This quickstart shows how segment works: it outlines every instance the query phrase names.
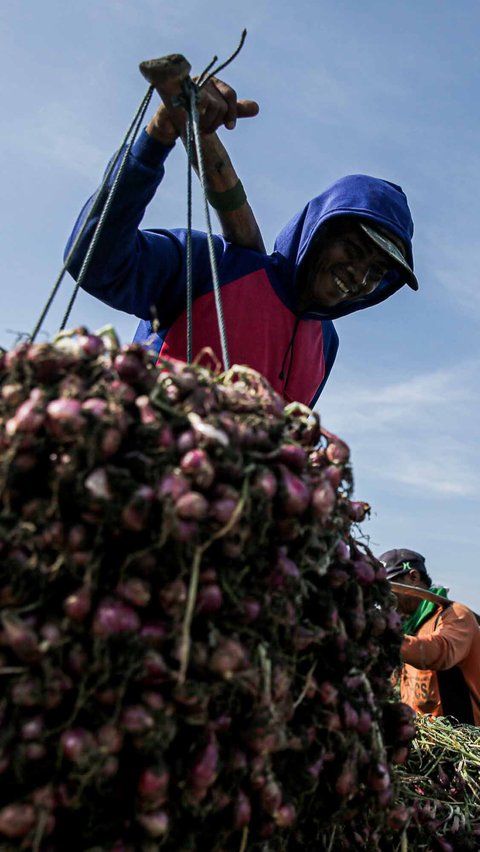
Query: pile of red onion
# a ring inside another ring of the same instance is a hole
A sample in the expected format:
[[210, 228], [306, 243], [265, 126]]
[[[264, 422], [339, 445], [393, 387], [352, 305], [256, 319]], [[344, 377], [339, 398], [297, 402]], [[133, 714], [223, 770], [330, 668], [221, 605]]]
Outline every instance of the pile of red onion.
[[144, 350], [133, 345], [120, 349], [106, 339], [78, 329], [55, 344], [21, 344], [1, 357], [0, 364], [0, 719], [0, 849], [69, 850], [152, 851], [313, 850], [330, 825], [337, 831], [338, 849], [355, 849], [364, 811], [377, 813], [380, 828], [393, 806], [391, 763], [405, 761], [413, 731], [409, 712], [392, 698], [390, 676], [399, 659], [400, 627], [381, 565], [354, 535], [369, 506], [352, 501], [348, 446], [321, 428], [317, 418], [301, 404], [286, 406], [259, 374], [238, 366], [219, 376], [202, 367], [170, 362], [156, 366]]

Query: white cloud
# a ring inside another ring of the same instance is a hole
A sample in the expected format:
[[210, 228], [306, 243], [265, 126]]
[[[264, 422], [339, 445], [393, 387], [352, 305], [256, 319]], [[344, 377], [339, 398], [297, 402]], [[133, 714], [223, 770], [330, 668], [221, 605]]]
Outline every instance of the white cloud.
[[359, 477], [380, 480], [418, 497], [472, 497], [478, 493], [479, 464], [478, 445], [478, 377], [480, 364], [470, 362], [450, 369], [421, 374], [405, 381], [386, 384], [370, 380], [369, 385], [359, 386], [341, 378], [322, 398], [319, 407], [324, 423], [349, 442], [352, 450], [354, 469]]
[[162, 29], [170, 35], [176, 36], [184, 31], [186, 21], [194, 10], [196, 3], [189, 0], [185, 0], [180, 4], [159, 3], [158, 0], [142, 0], [141, 8], [130, 0], [105, 0], [99, 7], [96, 3], [90, 11], [93, 19], [101, 22], [108, 18], [112, 26], [119, 27], [138, 27], [149, 18], [152, 28], [157, 28], [160, 20]]
[[105, 151], [86, 139], [79, 138], [75, 132], [66, 131], [52, 135], [47, 132], [40, 137], [37, 153], [55, 161], [56, 165], [66, 171], [75, 172], [90, 179], [101, 176], [103, 170], [106, 165]]
[[[64, 104], [52, 102], [42, 104], [36, 111], [26, 112], [17, 124], [17, 135], [3, 135], [1, 147], [8, 155], [8, 150], [15, 149], [16, 155], [21, 149], [26, 161], [34, 159], [36, 165], [40, 161], [52, 163], [63, 171], [80, 174], [90, 179], [94, 176], [100, 177], [106, 165], [107, 157], [105, 151], [93, 139], [93, 134], [79, 117], [73, 108]], [[32, 139], [36, 141], [32, 147]]]
[[[375, 444], [376, 460], [372, 467], [368, 461], [368, 476], [379, 478], [404, 487], [410, 492], [422, 497], [432, 496], [441, 497], [472, 497], [478, 494], [478, 473], [472, 468], [468, 459], [469, 452], [457, 442], [456, 446], [447, 445], [443, 436], [433, 442], [413, 439], [404, 436], [400, 437], [396, 432], [388, 443], [383, 445]], [[354, 462], [362, 450], [369, 452], [369, 447], [361, 440], [359, 446], [355, 449]]]
[[435, 265], [433, 269], [435, 275], [445, 289], [450, 299], [464, 312], [474, 319], [480, 319], [480, 291], [479, 280], [480, 258], [480, 245], [477, 237], [472, 241], [468, 241], [459, 234], [459, 239], [454, 240], [442, 234], [442, 238], [436, 241]]

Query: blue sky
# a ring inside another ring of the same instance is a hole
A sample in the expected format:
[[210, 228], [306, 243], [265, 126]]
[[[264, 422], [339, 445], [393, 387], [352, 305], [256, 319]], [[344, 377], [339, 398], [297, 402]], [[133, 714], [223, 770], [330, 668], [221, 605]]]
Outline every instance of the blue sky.
[[[244, 26], [249, 31], [245, 47], [226, 77], [241, 95], [259, 100], [261, 115], [223, 134], [254, 207], [269, 250], [281, 226], [310, 198], [343, 174], [365, 172], [397, 182], [406, 190], [415, 223], [414, 252], [420, 292], [405, 289], [383, 305], [337, 322], [341, 350], [319, 408], [324, 424], [351, 444], [357, 497], [372, 503], [372, 518], [361, 527], [377, 554], [394, 546], [421, 550], [435, 579], [450, 586], [452, 595], [480, 611], [480, 573], [478, 564], [480, 458], [479, 453], [480, 193], [479, 50], [480, 7], [477, 0], [316, 0], [275, 0], [243, 0], [220, 5], [189, 0], [58, 0], [3, 0], [0, 12], [2, 202], [0, 206], [1, 309], [0, 345], [11, 346], [17, 332], [31, 332], [61, 265], [63, 247], [80, 207], [96, 186], [108, 158], [119, 143], [147, 87], [137, 69], [141, 60], [174, 52], [184, 53], [198, 73], [216, 52], [223, 59], [236, 45]], [[180, 147], [169, 159], [166, 181], [145, 216], [144, 225], [169, 227], [185, 225], [185, 156]], [[71, 318], [93, 329], [112, 321], [126, 342], [133, 334], [136, 322], [82, 294]], [[72, 290], [68, 279], [44, 328], [54, 334]], [[202, 227], [201, 208], [198, 204], [195, 225]]]

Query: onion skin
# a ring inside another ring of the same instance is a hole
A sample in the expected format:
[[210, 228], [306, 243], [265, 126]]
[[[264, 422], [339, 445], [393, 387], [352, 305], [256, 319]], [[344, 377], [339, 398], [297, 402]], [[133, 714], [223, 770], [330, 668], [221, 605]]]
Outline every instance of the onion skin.
[[187, 585], [181, 580], [175, 580], [170, 583], [165, 584], [159, 594], [159, 600], [163, 609], [168, 615], [175, 616], [176, 612], [184, 607], [187, 599]]
[[215, 584], [204, 585], [198, 592], [195, 609], [196, 614], [211, 615], [221, 608], [223, 601], [223, 595], [220, 587]]
[[17, 803], [17, 804], [7, 805], [0, 810], [0, 834], [13, 839], [24, 837], [34, 828], [36, 821], [35, 809], [30, 805]]
[[210, 487], [214, 481], [215, 475], [214, 468], [206, 452], [202, 449], [192, 449], [183, 455], [180, 464], [182, 472], [191, 476], [193, 481], [198, 488], [205, 489]]
[[30, 742], [25, 745], [24, 754], [27, 761], [34, 761], [41, 760], [45, 757], [47, 753], [47, 749], [42, 743], [36, 742]]
[[120, 430], [115, 427], [106, 427], [103, 432], [100, 443], [100, 456], [104, 459], [108, 459], [116, 454], [120, 450], [123, 440], [123, 436]]
[[336, 706], [338, 698], [338, 691], [330, 682], [325, 682], [318, 686], [318, 690], [319, 697], [323, 704], [330, 706]]
[[163, 475], [157, 487], [157, 495], [159, 498], [170, 497], [176, 501], [182, 495], [186, 493], [190, 490], [190, 485], [188, 479], [178, 470], [174, 470]]
[[151, 589], [149, 584], [141, 578], [135, 577], [131, 577], [117, 585], [116, 590], [117, 595], [127, 602], [138, 608], [143, 608], [147, 606], [151, 599]]
[[209, 667], [211, 671], [227, 679], [231, 678], [235, 672], [241, 670], [245, 665], [246, 660], [244, 648], [235, 640], [223, 639], [217, 646], [210, 658]]
[[160, 683], [170, 678], [170, 673], [167, 665], [161, 654], [153, 648], [147, 649], [143, 658], [144, 672], [145, 670], [144, 682], [151, 684]]
[[300, 444], [283, 444], [279, 450], [279, 457], [281, 462], [289, 467], [294, 471], [302, 471], [306, 465], [307, 459], [307, 452]]
[[150, 403], [150, 398], [146, 395], [141, 395], [136, 398], [135, 403], [140, 413], [141, 422], [145, 425], [149, 425], [157, 422], [158, 417], [157, 413]]
[[169, 825], [169, 820], [168, 815], [163, 809], [146, 814], [139, 814], [137, 817], [137, 821], [141, 826], [149, 837], [156, 838], [161, 837], [167, 833]]
[[358, 781], [355, 769], [355, 764], [352, 762], [347, 760], [340, 774], [337, 778], [335, 785], [335, 792], [343, 799], [349, 799], [356, 791]]
[[282, 791], [278, 783], [271, 778], [262, 788], [260, 794], [260, 799], [263, 809], [268, 813], [272, 815], [276, 813], [282, 802]]
[[26, 740], [35, 740], [44, 732], [45, 722], [43, 716], [37, 716], [31, 718], [21, 726], [21, 737]]
[[178, 450], [182, 455], [194, 449], [196, 445], [195, 435], [192, 429], [187, 429], [181, 433], [178, 437], [176, 441], [176, 445]]
[[125, 382], [119, 379], [114, 379], [111, 384], [111, 390], [114, 397], [117, 401], [123, 404], [131, 404], [135, 403], [137, 396], [135, 389]]
[[6, 426], [6, 434], [12, 437], [18, 433], [25, 433], [29, 434], [36, 433], [44, 425], [45, 419], [45, 414], [39, 403], [39, 400], [35, 398], [30, 398], [20, 405], [14, 417], [7, 421]]
[[370, 505], [367, 503], [359, 501], [348, 501], [348, 510], [350, 518], [355, 522], [362, 522], [369, 515], [370, 511]]
[[108, 403], [104, 398], [93, 397], [86, 400], [81, 406], [81, 411], [90, 414], [93, 418], [97, 418], [101, 419], [105, 414], [108, 409]]
[[123, 734], [114, 724], [104, 724], [96, 733], [96, 739], [100, 750], [108, 754], [119, 754], [123, 746]]
[[238, 503], [237, 499], [227, 498], [214, 500], [210, 505], [210, 514], [219, 524], [227, 524], [231, 519], [237, 507]]
[[370, 712], [367, 710], [361, 710], [358, 715], [357, 730], [360, 734], [367, 734], [371, 731], [373, 722]]
[[165, 622], [157, 621], [155, 622], [145, 622], [141, 628], [140, 635], [144, 643], [148, 646], [156, 648], [161, 647], [168, 635], [168, 629]]
[[122, 728], [126, 731], [134, 734], [143, 733], [153, 728], [155, 723], [152, 715], [141, 705], [132, 706], [126, 707], [122, 714], [121, 721]]
[[388, 767], [384, 764], [379, 762], [379, 763], [372, 767], [368, 776], [368, 783], [371, 789], [377, 792], [390, 791], [391, 781]]
[[279, 550], [279, 551], [275, 568], [282, 576], [297, 580], [301, 576], [299, 568], [286, 554], [283, 548]]
[[137, 631], [140, 627], [140, 620], [134, 609], [118, 601], [112, 600], [105, 600], [99, 606], [95, 613], [92, 626], [93, 634], [98, 637], [109, 637], [124, 632]]
[[262, 608], [260, 602], [252, 599], [246, 599], [243, 604], [243, 610], [242, 610], [244, 619], [247, 623], [253, 621], [258, 618], [261, 612]]
[[212, 785], [217, 778], [219, 766], [218, 765], [219, 755], [218, 744], [215, 738], [211, 736], [210, 741], [205, 747], [190, 770], [189, 777], [190, 781], [194, 788], [204, 790]]
[[123, 525], [126, 529], [136, 532], [140, 532], [146, 529], [150, 518], [151, 509], [155, 498], [155, 491], [149, 486], [145, 485], [139, 487], [134, 493], [128, 503], [122, 511], [121, 518]]
[[63, 605], [64, 610], [66, 614], [72, 621], [80, 623], [84, 621], [91, 609], [91, 594], [89, 586], [83, 586], [66, 598]]
[[338, 489], [342, 480], [342, 469], [332, 464], [327, 466], [324, 471], [324, 474], [327, 480], [334, 491]]
[[1, 398], [6, 402], [9, 407], [14, 408], [16, 407], [18, 412], [18, 407], [22, 404], [23, 396], [23, 388], [21, 384], [13, 382], [8, 384], [3, 384], [0, 391]]
[[291, 827], [296, 821], [297, 817], [295, 809], [292, 804], [284, 804], [275, 812], [274, 817], [276, 823], [278, 827], [284, 828]]
[[205, 497], [200, 493], [195, 491], [192, 491], [180, 496], [176, 502], [175, 508], [179, 517], [186, 520], [201, 520], [207, 517], [209, 509], [209, 504]]
[[32, 708], [40, 706], [41, 700], [40, 696], [41, 694], [39, 682], [35, 679], [26, 677], [18, 680], [12, 687], [11, 691], [13, 704], [22, 707], [27, 707]]
[[199, 527], [196, 521], [192, 520], [177, 519], [172, 531], [172, 537], [177, 541], [186, 544], [198, 538], [199, 531]]
[[258, 489], [264, 496], [267, 500], [272, 500], [277, 493], [278, 487], [276, 478], [272, 471], [266, 469], [256, 474], [252, 484], [253, 488]]
[[298, 477], [291, 472], [285, 465], [277, 465], [280, 477], [281, 497], [282, 509], [286, 515], [300, 515], [306, 510], [310, 502], [311, 496], [308, 486]]
[[115, 358], [114, 365], [116, 371], [121, 381], [134, 386], [141, 385], [144, 381], [146, 376], [146, 372], [143, 360], [143, 352], [133, 349], [130, 351], [126, 351], [120, 354]]
[[408, 758], [410, 750], [408, 746], [401, 746], [394, 750], [391, 755], [391, 760], [392, 764], [399, 765], [404, 765]]
[[39, 660], [41, 655], [37, 636], [20, 618], [13, 613], [7, 611], [2, 614], [2, 622], [5, 638], [4, 640], [19, 659], [29, 663]]
[[331, 516], [335, 507], [336, 497], [334, 489], [330, 483], [326, 480], [323, 484], [317, 486], [314, 490], [312, 496], [312, 505], [314, 513], [320, 522], [325, 523]]
[[346, 443], [332, 433], [328, 431], [322, 426], [321, 433], [328, 441], [326, 451], [326, 455], [329, 461], [337, 464], [344, 465], [349, 461], [350, 455], [350, 451]]
[[65, 730], [60, 737], [60, 743], [61, 749], [66, 758], [71, 761], [77, 763], [81, 762], [86, 759], [89, 753], [97, 747], [92, 733], [82, 728]]
[[111, 500], [112, 496], [109, 484], [107, 471], [103, 468], [98, 468], [91, 473], [85, 480], [85, 487], [94, 498], [102, 500]]
[[170, 776], [168, 770], [164, 767], [151, 767], [144, 769], [140, 775], [137, 785], [137, 791], [140, 798], [149, 803], [153, 803], [154, 807], [158, 807], [166, 801], [168, 788], [170, 781]]
[[79, 401], [72, 399], [61, 398], [51, 401], [46, 407], [46, 411], [47, 417], [46, 428], [52, 435], [61, 440], [65, 440], [76, 436], [85, 426], [85, 420], [82, 414], [82, 406]]

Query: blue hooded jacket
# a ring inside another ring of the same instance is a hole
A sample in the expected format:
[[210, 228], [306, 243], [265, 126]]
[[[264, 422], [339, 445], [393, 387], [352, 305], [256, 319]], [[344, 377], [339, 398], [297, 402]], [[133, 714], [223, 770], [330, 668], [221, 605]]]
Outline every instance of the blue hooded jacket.
[[[313, 407], [331, 371], [338, 347], [338, 336], [331, 320], [382, 302], [408, 281], [399, 266], [388, 273], [374, 292], [366, 296], [342, 302], [333, 309], [299, 314], [297, 310], [297, 276], [314, 238], [324, 224], [335, 217], [348, 215], [384, 228], [402, 240], [409, 265], [413, 268], [412, 247], [413, 224], [405, 195], [400, 187], [383, 180], [363, 175], [344, 176], [311, 201], [280, 232], [271, 256], [236, 246], [218, 236], [214, 237], [230, 363], [246, 364], [258, 370], [287, 401], [297, 400]], [[134, 145], [82, 287], [111, 306], [138, 316], [141, 320], [135, 338], [162, 356], [186, 359], [186, 230], [139, 230], [140, 222], [164, 175], [164, 162], [170, 150], [143, 132]], [[192, 248], [194, 277], [193, 308], [193, 355], [209, 346], [221, 362], [221, 353], [206, 235], [194, 230]], [[97, 213], [91, 219], [68, 267], [73, 276], [77, 276], [99, 217]], [[81, 212], [66, 248], [67, 255], [92, 204], [91, 198]], [[156, 315], [159, 328], [154, 333], [151, 320]]]

